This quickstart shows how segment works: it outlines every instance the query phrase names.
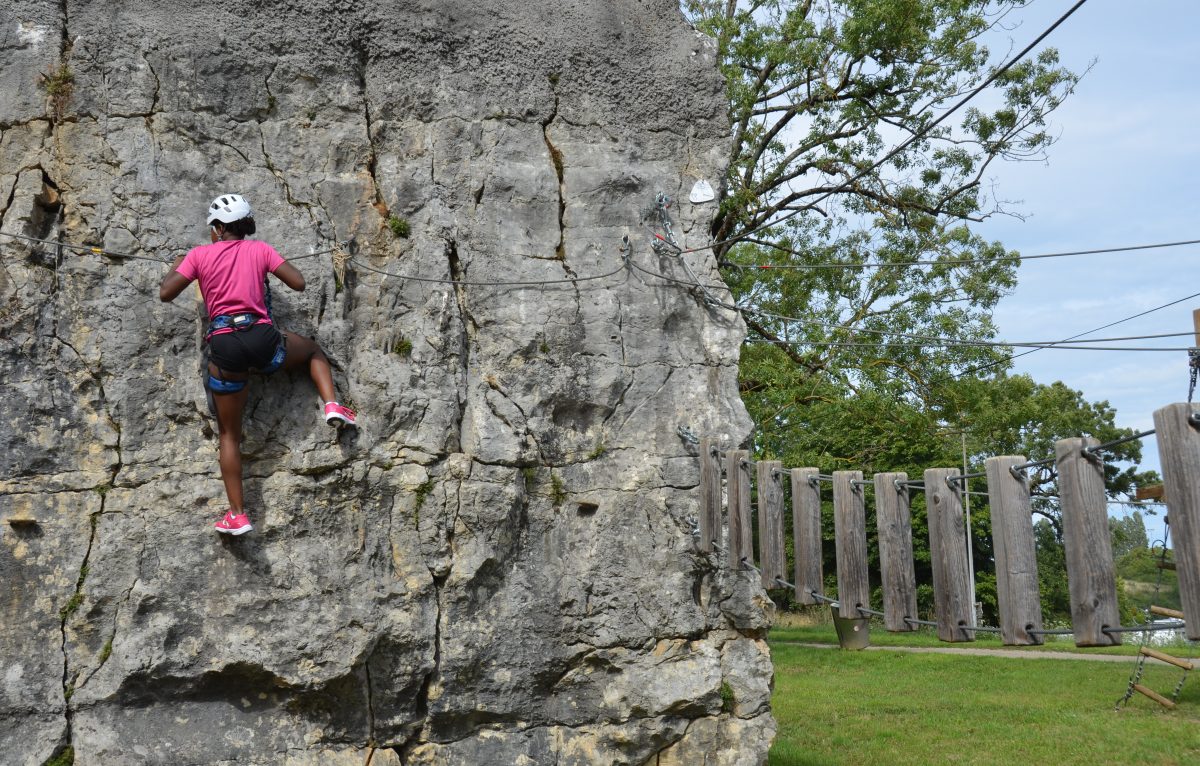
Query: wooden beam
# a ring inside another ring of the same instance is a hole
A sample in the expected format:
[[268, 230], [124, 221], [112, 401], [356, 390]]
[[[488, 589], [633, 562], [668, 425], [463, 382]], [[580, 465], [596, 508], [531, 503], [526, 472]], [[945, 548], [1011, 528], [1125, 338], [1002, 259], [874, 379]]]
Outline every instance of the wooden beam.
[[727, 453], [726, 475], [727, 479], [727, 495], [729, 527], [728, 550], [728, 564], [731, 570], [739, 570], [744, 568], [744, 562], [753, 563], [753, 548], [751, 518], [751, 482], [747, 462], [750, 454], [744, 450], [734, 450]]
[[1120, 622], [1117, 601], [1115, 566], [1112, 553], [1102, 460], [1083, 454], [1083, 449], [1100, 443], [1092, 437], [1077, 437], [1057, 441], [1055, 464], [1059, 477], [1059, 492], [1062, 508], [1062, 528], [1067, 567], [1072, 620], [1076, 645], [1081, 647], [1117, 645], [1121, 643], [1120, 633], [1104, 633], [1103, 628], [1119, 626]]
[[824, 595], [823, 578], [823, 549], [821, 495], [818, 469], [813, 467], [791, 469], [791, 490], [795, 560], [793, 582], [797, 604], [812, 605], [821, 603], [812, 593]]
[[1175, 666], [1185, 670], [1190, 670], [1194, 669], [1194, 665], [1189, 661], [1166, 654], [1148, 647], [1142, 646], [1139, 650], [1140, 654]]
[[1139, 683], [1134, 683], [1133, 688], [1140, 693], [1148, 697], [1166, 708], [1175, 708], [1175, 703], [1154, 691]]
[[1189, 640], [1200, 640], [1200, 430], [1190, 421], [1196, 412], [1191, 404], [1178, 403], [1170, 405], [1154, 412], [1154, 421], [1173, 541], [1174, 560], [1179, 582], [1180, 599], [1186, 622], [1186, 635]]
[[719, 450], [714, 440], [706, 438], [701, 440], [700, 449], [700, 469], [701, 503], [698, 521], [700, 532], [698, 547], [703, 552], [711, 552], [714, 542], [719, 544], [722, 516], [721, 512], [722, 486]]
[[927, 508], [937, 630], [939, 640], [950, 642], [974, 641], [974, 632], [961, 630], [963, 626], [972, 626], [974, 622], [974, 607], [970, 598], [970, 578], [965, 532], [965, 521], [961, 491], [956, 483], [953, 487], [947, 479], [961, 474], [958, 469], [936, 468], [925, 470], [923, 475]]
[[760, 555], [759, 565], [763, 589], [777, 589], [782, 587], [778, 581], [784, 578], [786, 571], [786, 559], [783, 523], [783, 489], [781, 481], [782, 464], [778, 461], [757, 461], [758, 520]]
[[891, 632], [906, 632], [916, 630], [919, 626], [904, 619], [917, 617], [916, 588], [912, 539], [909, 489], [903, 484], [908, 478], [906, 472], [876, 473], [874, 479], [875, 506], [880, 554], [881, 577], [885, 628]]
[[1012, 468], [1027, 462], [1025, 456], [1003, 456], [986, 459], [986, 469], [994, 545], [997, 593], [1002, 641], [1006, 645], [1034, 645], [1043, 643], [1039, 634], [1029, 632], [1042, 630], [1042, 620], [1036, 550], [1028, 483], [1014, 474]]
[[1164, 486], [1161, 484], [1137, 488], [1135, 492], [1135, 500], [1141, 500], [1163, 499], [1164, 495]]
[[870, 608], [870, 594], [864, 496], [862, 487], [852, 482], [862, 481], [862, 471], [835, 471], [833, 475], [835, 532], [839, 612], [841, 618], [859, 618], [864, 616], [857, 607]]
[[1184, 613], [1181, 611], [1155, 605], [1151, 605], [1149, 608], [1150, 613], [1159, 616], [1182, 620], [1186, 619]]

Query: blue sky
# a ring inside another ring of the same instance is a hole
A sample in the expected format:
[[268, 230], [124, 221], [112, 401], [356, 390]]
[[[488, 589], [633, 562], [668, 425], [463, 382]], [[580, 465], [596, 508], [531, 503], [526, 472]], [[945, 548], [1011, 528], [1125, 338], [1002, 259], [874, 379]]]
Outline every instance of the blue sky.
[[[1000, 198], [1017, 201], [1009, 207], [1026, 215], [1025, 221], [999, 216], [978, 227], [979, 232], [1027, 255], [1200, 238], [1200, 199], [1195, 192], [1200, 161], [1200, 108], [1195, 81], [1200, 71], [1200, 3], [1176, 1], [1132, 4], [1115, 0], [1090, 0], [1044, 43], [1059, 48], [1063, 63], [1076, 72], [1095, 65], [1051, 120], [1058, 139], [1046, 162], [992, 166]], [[1016, 291], [1001, 301], [994, 314], [1001, 338], [1008, 340], [1057, 340], [1200, 291], [1196, 267], [1200, 245], [1176, 248], [1023, 262]], [[1042, 350], [1016, 360], [1016, 371], [1029, 373], [1040, 382], [1062, 381], [1092, 400], [1106, 400], [1116, 408], [1118, 425], [1148, 430], [1154, 409], [1186, 399], [1188, 380], [1187, 353], [1156, 353]], [[1192, 310], [1200, 307], [1198, 298], [1096, 334], [1101, 337], [1192, 331]], [[1009, 34], [1019, 49], [1073, 4], [1067, 0], [1041, 0], [1019, 14], [1022, 23]], [[1151, 437], [1144, 442], [1144, 467], [1158, 469], [1157, 445]], [[1188, 346], [1189, 337], [1122, 345]], [[1148, 531], [1161, 533], [1160, 521]]]

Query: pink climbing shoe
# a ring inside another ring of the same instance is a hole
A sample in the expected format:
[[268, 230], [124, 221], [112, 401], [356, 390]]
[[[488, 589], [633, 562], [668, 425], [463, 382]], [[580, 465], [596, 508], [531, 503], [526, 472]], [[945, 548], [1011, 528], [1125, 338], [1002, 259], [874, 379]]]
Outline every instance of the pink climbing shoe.
[[252, 531], [253, 528], [246, 514], [233, 514], [232, 510], [229, 510], [222, 519], [215, 524], [215, 528], [217, 532], [236, 536]]
[[326, 424], [339, 427], [344, 425], [347, 426], [356, 427], [356, 414], [353, 410], [338, 403], [332, 401], [326, 403], [324, 409]]

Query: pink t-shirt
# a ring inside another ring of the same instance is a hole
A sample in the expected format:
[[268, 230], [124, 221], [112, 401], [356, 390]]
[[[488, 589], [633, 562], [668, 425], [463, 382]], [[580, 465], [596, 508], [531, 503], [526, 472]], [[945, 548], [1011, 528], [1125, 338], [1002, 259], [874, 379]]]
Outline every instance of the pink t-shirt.
[[188, 280], [197, 280], [210, 318], [223, 315], [253, 313], [265, 319], [268, 314], [264, 296], [264, 280], [267, 273], [275, 271], [285, 261], [271, 246], [262, 241], [242, 239], [218, 242], [197, 247], [189, 251], [176, 270]]

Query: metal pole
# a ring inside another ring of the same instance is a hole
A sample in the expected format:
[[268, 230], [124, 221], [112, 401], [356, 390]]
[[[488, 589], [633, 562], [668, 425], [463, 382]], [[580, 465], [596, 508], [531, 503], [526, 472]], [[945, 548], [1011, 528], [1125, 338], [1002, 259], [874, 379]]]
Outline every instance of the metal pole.
[[[974, 568], [971, 523], [970, 498], [968, 479], [964, 478], [962, 483], [965, 520], [965, 527], [968, 558], [969, 587], [970, 601], [971, 626], [977, 625], [976, 608], [975, 573]], [[968, 466], [965, 434], [965, 430], [960, 430], [961, 439], [964, 477], [969, 473]]]

